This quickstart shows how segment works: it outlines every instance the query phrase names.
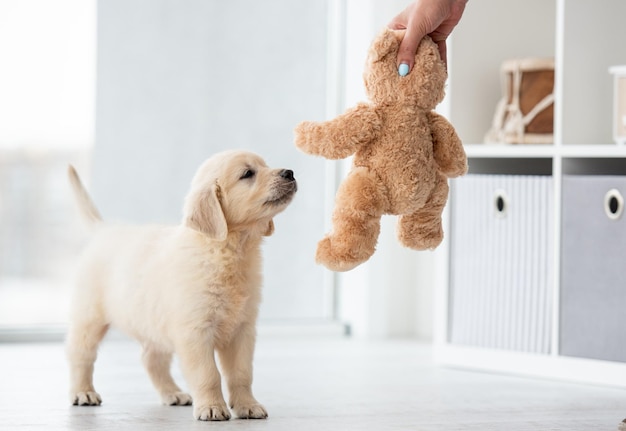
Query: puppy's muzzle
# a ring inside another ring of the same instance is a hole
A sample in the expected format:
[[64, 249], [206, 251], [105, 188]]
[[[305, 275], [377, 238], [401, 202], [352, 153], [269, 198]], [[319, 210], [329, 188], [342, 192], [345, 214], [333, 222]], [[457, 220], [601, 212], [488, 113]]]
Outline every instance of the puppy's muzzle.
[[279, 175], [283, 178], [289, 181], [295, 181], [295, 179], [293, 175], [293, 171], [292, 170], [284, 169], [280, 171]]
[[284, 169], [278, 172], [279, 180], [275, 184], [272, 198], [266, 202], [266, 204], [275, 205], [285, 205], [290, 202], [297, 190], [297, 183], [295, 179], [293, 171], [288, 169]]

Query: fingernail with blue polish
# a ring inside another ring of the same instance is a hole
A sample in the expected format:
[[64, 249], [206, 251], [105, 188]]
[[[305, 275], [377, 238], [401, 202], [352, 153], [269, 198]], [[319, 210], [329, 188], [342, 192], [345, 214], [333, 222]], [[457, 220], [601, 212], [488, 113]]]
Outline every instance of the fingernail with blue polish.
[[398, 72], [400, 76], [404, 77], [405, 76], [409, 73], [409, 65], [404, 63], [402, 63], [398, 68]]

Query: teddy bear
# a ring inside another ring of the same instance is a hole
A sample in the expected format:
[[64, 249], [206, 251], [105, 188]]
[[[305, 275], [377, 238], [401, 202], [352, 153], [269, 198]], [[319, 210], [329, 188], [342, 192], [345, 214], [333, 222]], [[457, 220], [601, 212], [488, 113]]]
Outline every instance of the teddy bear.
[[384, 214], [397, 215], [397, 237], [402, 245], [417, 250], [434, 249], [441, 243], [443, 236], [441, 215], [448, 196], [448, 179], [465, 174], [467, 170], [467, 159], [463, 146], [452, 125], [433, 109], [443, 99], [447, 72], [435, 43], [427, 36], [420, 43], [416, 54], [414, 68], [407, 76], [399, 76], [396, 63], [397, 53], [404, 31], [385, 29], [375, 37], [369, 49], [363, 76], [368, 102], [359, 103], [335, 118], [325, 122], [301, 122], [294, 130], [296, 147], [305, 153], [335, 160], [353, 156], [351, 169], [337, 190], [332, 218], [332, 229], [317, 245], [316, 262], [334, 271], [348, 271], [366, 261], [374, 254], [380, 230], [380, 219]]

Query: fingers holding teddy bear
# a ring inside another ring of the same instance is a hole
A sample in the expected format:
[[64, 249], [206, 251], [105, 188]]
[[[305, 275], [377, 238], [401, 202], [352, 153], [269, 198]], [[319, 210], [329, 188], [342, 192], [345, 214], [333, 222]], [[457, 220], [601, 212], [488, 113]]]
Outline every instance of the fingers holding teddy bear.
[[407, 30], [400, 45], [396, 62], [399, 75], [405, 76], [414, 68], [414, 58], [417, 48], [424, 36], [429, 35], [437, 45], [443, 62], [447, 64], [447, 49], [446, 40], [461, 19], [467, 0], [415, 0], [388, 23], [389, 28], [396, 30]]

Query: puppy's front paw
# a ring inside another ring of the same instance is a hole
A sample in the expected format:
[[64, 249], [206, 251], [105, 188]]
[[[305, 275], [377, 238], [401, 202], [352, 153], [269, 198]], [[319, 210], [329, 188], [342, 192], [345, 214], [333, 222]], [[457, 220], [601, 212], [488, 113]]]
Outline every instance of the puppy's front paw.
[[192, 405], [192, 398], [189, 394], [182, 392], [173, 392], [171, 393], [166, 393], [161, 396], [163, 404], [171, 406], [178, 405]]
[[195, 419], [205, 421], [222, 421], [229, 420], [231, 416], [229, 410], [225, 404], [221, 405], [208, 405], [198, 405], [194, 406], [193, 413]]
[[73, 405], [82, 406], [96, 406], [101, 404], [102, 400], [100, 396], [97, 392], [93, 391], [86, 391], [82, 392], [78, 392], [73, 395], [71, 399]]
[[249, 405], [238, 405], [232, 406], [234, 412], [238, 418], [243, 419], [266, 419], [268, 416], [268, 414], [264, 407], [260, 404], [251, 404]]

